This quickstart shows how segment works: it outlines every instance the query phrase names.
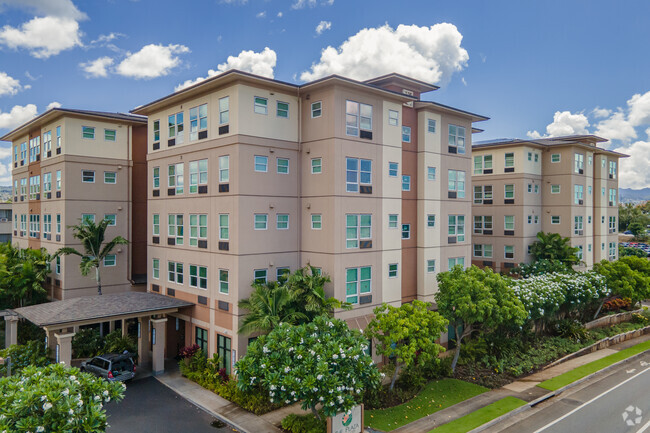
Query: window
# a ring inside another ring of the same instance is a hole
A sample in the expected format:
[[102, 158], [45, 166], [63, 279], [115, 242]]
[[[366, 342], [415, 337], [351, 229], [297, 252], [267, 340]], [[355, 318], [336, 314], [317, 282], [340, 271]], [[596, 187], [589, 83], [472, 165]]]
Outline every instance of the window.
[[82, 170], [82, 182], [85, 183], [94, 183], [95, 179], [95, 172], [91, 170]]
[[388, 228], [397, 228], [398, 226], [398, 215], [396, 214], [389, 214], [388, 217]]
[[116, 141], [116, 130], [110, 129], [104, 129], [104, 140], [107, 141]]
[[427, 272], [430, 273], [434, 273], [436, 269], [436, 263], [435, 259], [431, 259], [427, 260]]
[[175, 194], [183, 194], [184, 190], [184, 163], [179, 163], [177, 164], [172, 164], [168, 166], [168, 188], [175, 188]]
[[396, 278], [398, 275], [398, 264], [396, 263], [392, 264], [389, 264], [388, 267], [388, 277], [391, 278]]
[[551, 224], [556, 225], [556, 224], [560, 224], [560, 216], [551, 216]]
[[539, 155], [540, 154], [536, 153], [534, 155], [534, 162], [536, 162], [536, 164], [539, 160]]
[[153, 189], [159, 189], [160, 185], [160, 168], [158, 167], [153, 167]]
[[588, 244], [588, 252], [592, 252], [592, 244]]
[[29, 237], [35, 238], [39, 237], [40, 233], [40, 215], [36, 214], [30, 214], [29, 217]]
[[448, 191], [457, 191], [457, 198], [465, 198], [465, 171], [448, 170]]
[[393, 126], [397, 126], [399, 122], [399, 112], [395, 110], [388, 110], [388, 121], [389, 125]]
[[455, 258], [449, 258], [448, 261], [448, 266], [449, 270], [453, 269], [455, 265], [456, 266], [459, 265], [464, 268], [465, 267], [464, 258], [465, 257], [457, 257]]
[[27, 193], [27, 178], [23, 178], [20, 180], [21, 184], [21, 190], [20, 192], [21, 196], [25, 196]]
[[398, 163], [394, 162], [389, 162], [389, 177], [397, 177], [398, 175]]
[[474, 233], [478, 234], [482, 234], [484, 230], [493, 230], [493, 216], [474, 216]]
[[588, 194], [591, 195], [592, 193], [592, 187], [590, 184], [588, 187]]
[[436, 227], [435, 226], [436, 217], [435, 214], [428, 214], [427, 217], [427, 227], [432, 228]]
[[183, 245], [184, 241], [184, 229], [183, 214], [168, 214], [168, 236], [175, 239], [175, 245]]
[[44, 236], [50, 235], [51, 233], [52, 225], [52, 221], [51, 214], [43, 214], [43, 232]]
[[505, 168], [513, 168], [514, 166], [514, 153], [506, 153], [505, 156]]
[[267, 281], [267, 269], [257, 269], [255, 270], [254, 271], [254, 283], [261, 284], [265, 284]]
[[190, 287], [195, 287], [201, 289], [207, 289], [207, 267], [194, 265], [189, 266], [190, 281], [189, 283]]
[[427, 119], [427, 132], [431, 133], [435, 133], [436, 131], [436, 120], [434, 119]]
[[492, 155], [485, 155], [481, 156], [474, 156], [474, 174], [483, 174], [485, 170], [490, 170], [493, 168], [492, 161]]
[[255, 167], [255, 171], [258, 172], [267, 172], [268, 170], [268, 157], [264, 156], [255, 156], [254, 159]]
[[220, 214], [219, 217], [219, 239], [222, 240], [229, 240], [229, 214]]
[[515, 228], [515, 217], [511, 215], [504, 216], [504, 230], [514, 230]]
[[[20, 217], [20, 222], [21, 220], [20, 227], [22, 232], [26, 232], [27, 230], [27, 215], [23, 214], [21, 214]], [[21, 235], [22, 236], [25, 234]]]
[[532, 154], [533, 156], [532, 152], [528, 152], [527, 157], [528, 155], [528, 161], [532, 161]]
[[276, 229], [279, 230], [288, 230], [289, 228], [289, 214], [277, 214], [276, 219]]
[[219, 292], [223, 294], [228, 294], [229, 292], [229, 272], [228, 270], [220, 269], [219, 272]]
[[609, 221], [608, 219], [609, 225], [609, 232], [611, 233], [615, 233], [616, 231], [617, 226], [616, 223], [616, 216], [609, 216]]
[[17, 163], [18, 161], [18, 156], [19, 152], [18, 150], [18, 146], [15, 146], [14, 149], [14, 162]]
[[229, 182], [229, 156], [225, 155], [227, 156], [223, 156], [219, 157], [219, 182], [221, 183], [225, 183]]
[[180, 144], [183, 142], [184, 130], [184, 116], [183, 112], [179, 112], [168, 116], [168, 127], [169, 139], [175, 138], [176, 144]]
[[372, 268], [368, 265], [367, 267], [353, 268], [346, 268], [346, 302], [353, 304], [359, 304], [359, 296], [371, 293]]
[[493, 253], [492, 252], [492, 245], [490, 244], [475, 244], [474, 247], [474, 257], [492, 258]]
[[346, 192], [359, 192], [359, 185], [371, 185], [372, 173], [372, 160], [351, 158], [347, 157], [346, 160]]
[[320, 214], [311, 214], [311, 228], [314, 230], [320, 230], [322, 227], [322, 215]]
[[208, 353], [208, 331], [199, 327], [196, 327], [195, 339], [195, 343], [206, 353]]
[[219, 368], [225, 369], [226, 374], [230, 375], [232, 366], [231, 361], [231, 338], [218, 334], [218, 338], [217, 345], [218, 349], [217, 351], [219, 359]]
[[228, 124], [229, 122], [229, 97], [219, 98], [219, 124], [221, 125]]
[[108, 221], [108, 226], [116, 226], [116, 214], [104, 214], [104, 220]]
[[288, 118], [289, 116], [289, 104], [284, 102], [278, 101], [277, 102], [277, 117], [282, 118]]
[[254, 217], [254, 229], [257, 230], [267, 230], [268, 216], [268, 214], [255, 214]]
[[606, 188], [604, 187], [602, 187], [601, 190], [602, 195], [604, 198], [605, 194]]
[[601, 243], [601, 250], [604, 251], [605, 249], [605, 243]]
[[317, 118], [321, 117], [322, 113], [322, 101], [316, 101], [318, 102], [313, 102], [311, 105], [311, 118]]
[[22, 144], [21, 142], [21, 165], [24, 165], [27, 158], [27, 142], [23, 142]]
[[346, 102], [346, 134], [350, 136], [359, 136], [359, 131], [372, 131], [372, 106], [348, 100]]
[[359, 240], [367, 239], [371, 239], [372, 218], [371, 214], [346, 214], [346, 248], [359, 248]]
[[160, 141], [160, 120], [155, 120], [153, 123], [153, 130], [154, 142], [156, 142]]
[[287, 158], [277, 158], [277, 173], [282, 174], [288, 174], [289, 172], [289, 159]]
[[198, 139], [198, 135], [199, 131], [207, 130], [208, 123], [207, 122], [207, 104], [203, 104], [197, 107], [190, 108], [189, 114], [190, 120], [190, 141], [194, 141]]
[[436, 179], [436, 167], [429, 167], [431, 166], [427, 167], [427, 179], [430, 181], [435, 181]]
[[614, 161], [609, 161], [609, 178], [612, 179], [616, 179], [617, 165], [618, 164]]
[[533, 217], [532, 215], [528, 215], [527, 218], [527, 220], [528, 224], [532, 224]]
[[616, 259], [616, 243], [614, 242], [610, 242], [609, 245], [609, 259], [611, 260]]
[[580, 173], [583, 171], [584, 167], [584, 155], [582, 154], [577, 153], [575, 154], [574, 163], [574, 169], [575, 173]]
[[254, 97], [254, 112], [258, 114], [266, 115], [268, 111], [268, 102], [267, 98], [258, 97]]
[[152, 234], [157, 237], [160, 233], [160, 218], [159, 214], [153, 214], [152, 217]]
[[52, 133], [51, 131], [47, 131], [47, 132], [43, 134], [43, 153], [44, 157], [46, 156], [48, 151], [51, 151], [52, 137]]
[[183, 263], [168, 261], [168, 282], [174, 282], [178, 284], [183, 284]]
[[402, 141], [408, 143], [412, 142], [411, 141], [411, 127], [406, 126], [402, 126]]
[[480, 204], [484, 203], [484, 200], [489, 200], [490, 202], [493, 198], [492, 185], [485, 185], [481, 186], [474, 186], [474, 204]]
[[592, 155], [589, 155], [588, 158], [588, 164], [591, 166], [593, 162], [593, 158]]
[[95, 129], [94, 127], [82, 126], [82, 137], [85, 139], [94, 139], [95, 137]]
[[574, 234], [576, 235], [580, 235], [583, 230], [583, 217], [581, 216], [575, 216], [574, 219]]
[[461, 154], [465, 154], [465, 127], [458, 126], [449, 124], [449, 129], [449, 144], [448, 142], [449, 147], [456, 147], [456, 153]]
[[461, 242], [465, 241], [465, 215], [448, 215], [448, 236], [455, 236], [457, 241]]
[[506, 184], [504, 190], [504, 198], [507, 199], [514, 199], [514, 184]]
[[402, 178], [402, 190], [405, 191], [410, 191], [411, 182], [411, 178], [410, 175], [403, 175]]
[[592, 217], [590, 216], [588, 216], [588, 224], [591, 224], [592, 222]]
[[156, 258], [152, 259], [152, 277], [155, 279], [159, 279], [160, 271], [160, 263], [159, 259], [154, 259]]
[[561, 190], [561, 186], [558, 184], [553, 184], [555, 185], [551, 185], [551, 193], [554, 194], [559, 194]]
[[504, 258], [507, 259], [514, 259], [514, 246], [510, 246], [506, 245], [505, 247], [504, 245]]
[[191, 246], [198, 246], [199, 239], [203, 240], [207, 240], [207, 221], [208, 217], [207, 214], [190, 214], [190, 218], [189, 223], [190, 223], [189, 244]]
[[29, 178], [30, 189], [29, 200], [37, 200], [38, 197], [40, 193], [40, 175], [38, 176], [33, 176]]
[[104, 183], [107, 184], [116, 184], [116, 177], [117, 173], [115, 172], [104, 172]]
[[62, 143], [61, 132], [61, 128], [62, 127], [58, 126], [56, 128], [56, 142], [57, 148], [60, 148]]
[[198, 193], [198, 185], [207, 185], [208, 181], [208, 160], [206, 159], [196, 161], [191, 161], [189, 164], [189, 194]]
[[111, 267], [116, 266], [116, 255], [114, 254], [109, 254], [104, 257], [103, 264], [106, 267]]
[[59, 234], [61, 233], [61, 227], [62, 229], [61, 220], [61, 214], [56, 214], [56, 233]]
[[616, 189], [609, 189], [609, 205], [612, 206], [616, 206]]
[[410, 239], [410, 224], [402, 224], [402, 239]]
[[322, 173], [322, 159], [320, 158], [312, 158], [311, 161], [311, 173], [314, 174], [318, 174]]
[[577, 204], [582, 204], [579, 202], [583, 201], [584, 191], [584, 186], [582, 185], [574, 185], [574, 203]]
[[551, 162], [554, 163], [559, 163], [561, 159], [561, 155], [559, 154], [552, 154], [551, 157]]
[[287, 281], [290, 274], [290, 270], [289, 267], [278, 267], [276, 270], [276, 281], [282, 283]]
[[57, 255], [55, 269], [55, 273], [60, 275], [61, 273], [61, 257]]

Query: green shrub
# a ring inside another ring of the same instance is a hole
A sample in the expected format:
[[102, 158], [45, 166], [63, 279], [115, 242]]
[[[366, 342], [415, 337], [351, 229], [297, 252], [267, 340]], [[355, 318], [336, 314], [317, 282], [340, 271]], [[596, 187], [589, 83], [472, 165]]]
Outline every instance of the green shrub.
[[579, 342], [588, 340], [589, 336], [589, 333], [579, 321], [570, 319], [564, 319], [554, 323], [551, 328], [557, 336]]
[[19, 344], [26, 344], [30, 341], [39, 341], [44, 343], [46, 335], [44, 330], [30, 322], [26, 320], [19, 320], [18, 324], [17, 335], [17, 339]]
[[632, 313], [632, 321], [633, 323], [642, 324], [646, 324], [650, 321], [646, 315], [638, 313], [634, 313], [633, 315]]
[[76, 333], [72, 340], [72, 348], [73, 358], [88, 358], [97, 355], [103, 346], [103, 342], [99, 332], [97, 329], [89, 328], [85, 328]]
[[[12, 345], [8, 348], [4, 349], [0, 351], [0, 357], [4, 358], [11, 357], [12, 375], [17, 374], [24, 368], [29, 366], [42, 367], [46, 366], [50, 363], [49, 356], [49, 351], [45, 348], [44, 342], [36, 341], [30, 341], [24, 345]], [[5, 376], [7, 372], [6, 369], [6, 365], [0, 365], [0, 376]]]
[[104, 345], [102, 349], [103, 353], [121, 353], [126, 351], [137, 356], [137, 349], [138, 351], [137, 341], [131, 336], [122, 336], [122, 330], [118, 329], [112, 332], [111, 332], [104, 337]]
[[397, 385], [401, 388], [405, 390], [410, 390], [416, 393], [420, 391], [427, 383], [427, 379], [425, 378], [421, 368], [417, 366], [412, 365], [402, 370], [397, 381]]
[[314, 416], [310, 414], [302, 415], [290, 414], [282, 420], [282, 429], [283, 429], [290, 433], [326, 433], [326, 417], [321, 413], [321, 420], [319, 420]]

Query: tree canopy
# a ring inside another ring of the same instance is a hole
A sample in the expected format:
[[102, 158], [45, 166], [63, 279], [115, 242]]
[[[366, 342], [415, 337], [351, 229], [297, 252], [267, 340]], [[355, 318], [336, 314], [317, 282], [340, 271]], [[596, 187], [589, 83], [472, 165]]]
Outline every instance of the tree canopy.
[[47, 301], [47, 293], [43, 286], [47, 275], [50, 271], [50, 263], [54, 258], [44, 249], [22, 249], [13, 246], [9, 243], [0, 244], [0, 309], [22, 307]]
[[594, 265], [594, 270], [605, 277], [607, 284], [613, 295], [630, 298], [632, 302], [632, 305], [636, 305], [639, 301], [650, 298], [650, 273], [647, 269], [649, 264], [647, 259], [632, 256], [628, 256], [612, 262], [604, 260]]
[[536, 236], [537, 240], [531, 245], [531, 252], [534, 261], [538, 261], [544, 259], [551, 261], [558, 261], [568, 266], [579, 263], [579, 259], [577, 255], [579, 248], [570, 246], [570, 239], [563, 237], [557, 233], [552, 233], [538, 232]]

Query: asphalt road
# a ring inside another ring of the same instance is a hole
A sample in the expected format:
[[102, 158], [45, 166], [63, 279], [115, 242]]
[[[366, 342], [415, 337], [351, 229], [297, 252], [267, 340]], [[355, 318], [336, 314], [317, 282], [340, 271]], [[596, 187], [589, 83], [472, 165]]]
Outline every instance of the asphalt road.
[[148, 377], [128, 383], [124, 399], [118, 403], [111, 402], [106, 405], [109, 426], [107, 433], [176, 433], [180, 432], [203, 433], [218, 433], [233, 432], [234, 430], [228, 426], [219, 428], [210, 425], [215, 419], [207, 413], [187, 401], [152, 377]]
[[650, 355], [646, 355], [641, 358], [623, 364], [610, 372], [579, 385], [506, 421], [502, 424], [487, 430], [491, 432], [526, 433], [579, 433], [583, 432], [596, 433], [635, 433], [650, 432]]

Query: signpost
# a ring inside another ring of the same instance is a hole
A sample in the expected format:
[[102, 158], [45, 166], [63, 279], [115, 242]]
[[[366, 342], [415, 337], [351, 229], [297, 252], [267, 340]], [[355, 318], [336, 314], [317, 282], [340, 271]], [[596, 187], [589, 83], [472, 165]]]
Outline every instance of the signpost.
[[329, 417], [327, 420], [327, 433], [363, 433], [364, 429], [363, 408], [363, 404], [360, 405], [353, 407], [350, 412], [344, 413], [346, 412], [340, 413], [333, 417]]

